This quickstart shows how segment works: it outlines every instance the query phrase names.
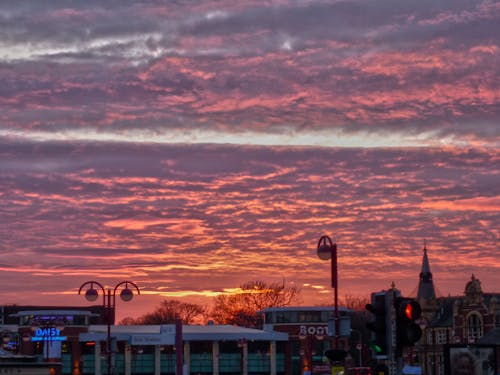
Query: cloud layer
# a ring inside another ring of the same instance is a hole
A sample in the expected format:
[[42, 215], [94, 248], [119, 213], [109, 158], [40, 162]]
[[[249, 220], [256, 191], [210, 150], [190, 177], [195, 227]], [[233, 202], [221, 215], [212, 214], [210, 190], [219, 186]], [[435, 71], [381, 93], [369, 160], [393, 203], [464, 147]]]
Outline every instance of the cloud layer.
[[75, 289], [84, 281], [97, 279], [112, 284], [125, 278], [136, 281], [147, 296], [136, 308], [149, 309], [162, 298], [182, 297], [208, 304], [211, 296], [251, 279], [293, 282], [303, 287], [304, 304], [331, 303], [329, 264], [315, 255], [317, 239], [324, 234], [332, 236], [339, 246], [340, 294], [366, 296], [372, 291], [388, 288], [393, 280], [407, 294], [414, 292], [420, 271], [423, 243], [427, 239], [432, 268], [438, 288], [444, 293], [460, 294], [471, 272], [481, 279], [486, 290], [495, 288], [500, 268], [498, 261], [498, 227], [499, 213], [497, 155], [492, 151], [420, 149], [352, 149], [193, 145], [161, 145], [38, 143], [3, 143], [0, 167], [0, 216], [1, 282], [10, 287], [3, 292], [3, 300], [14, 302], [24, 298], [37, 299], [37, 291], [43, 291], [46, 300], [61, 301], [61, 294], [78, 303]]
[[442, 293], [460, 294], [471, 273], [475, 273], [489, 292], [498, 285], [499, 159], [500, 1], [438, 1], [197, 1], [6, 1], [0, 2], [0, 262], [3, 303], [85, 303], [75, 294], [80, 284], [93, 278], [110, 285], [125, 278], [138, 282], [143, 291], [141, 302], [127, 308], [142, 314], [164, 298], [180, 297], [206, 303], [210, 297], [252, 279], [294, 282], [304, 288], [304, 304], [331, 303], [329, 265], [316, 258], [315, 249], [319, 236], [330, 234], [339, 245], [340, 295], [362, 295], [391, 286], [392, 280], [408, 295], [416, 288], [424, 240], [427, 240], [435, 281]]
[[435, 145], [498, 146], [500, 66], [498, 24], [500, 20], [500, 3], [493, 1], [355, 1], [199, 2], [111, 2], [90, 1], [69, 3], [57, 1], [31, 2], [2, 2], [0, 24], [0, 66], [1, 108], [0, 135], [44, 139], [81, 138], [162, 141], [299, 144], [366, 146], [383, 144], [388, 133], [395, 137], [384, 145]]

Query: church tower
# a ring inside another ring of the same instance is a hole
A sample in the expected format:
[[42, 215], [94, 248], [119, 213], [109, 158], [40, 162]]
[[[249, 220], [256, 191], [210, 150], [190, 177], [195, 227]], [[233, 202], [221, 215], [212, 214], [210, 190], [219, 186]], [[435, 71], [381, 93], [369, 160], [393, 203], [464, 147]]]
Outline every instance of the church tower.
[[419, 283], [418, 287], [417, 300], [421, 306], [422, 310], [422, 314], [425, 319], [429, 322], [433, 317], [438, 310], [438, 306], [432, 275], [430, 268], [427, 252], [426, 244], [424, 244], [424, 251], [421, 270], [419, 277]]

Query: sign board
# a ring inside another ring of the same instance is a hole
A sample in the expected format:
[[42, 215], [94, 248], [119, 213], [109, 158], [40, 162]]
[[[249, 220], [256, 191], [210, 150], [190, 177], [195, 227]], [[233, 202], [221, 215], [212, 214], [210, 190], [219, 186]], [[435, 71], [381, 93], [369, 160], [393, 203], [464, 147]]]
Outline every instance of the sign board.
[[312, 366], [312, 374], [317, 375], [330, 375], [331, 373], [331, 367], [329, 364], [317, 363], [313, 363]]
[[55, 328], [37, 328], [34, 335], [31, 339], [33, 342], [46, 341], [66, 341], [68, 337], [64, 336], [61, 336], [61, 331]]
[[[339, 317], [339, 329], [340, 331], [339, 336], [346, 336], [346, 337], [351, 335], [351, 322], [350, 317]], [[331, 336], [336, 336], [335, 331], [335, 318], [330, 318], [328, 321], [328, 335]]]
[[170, 335], [154, 334], [135, 334], [131, 336], [130, 345], [174, 345], [174, 337]]
[[299, 335], [327, 335], [328, 331], [328, 326], [326, 325], [300, 325], [299, 330]]

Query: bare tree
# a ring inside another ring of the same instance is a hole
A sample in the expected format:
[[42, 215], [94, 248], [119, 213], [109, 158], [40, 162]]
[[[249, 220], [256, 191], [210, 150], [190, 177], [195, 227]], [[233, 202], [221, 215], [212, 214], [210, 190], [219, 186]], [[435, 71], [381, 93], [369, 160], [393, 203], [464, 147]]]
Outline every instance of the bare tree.
[[119, 325], [134, 325], [138, 324], [137, 321], [138, 320], [131, 317], [124, 317], [119, 323]]
[[211, 313], [212, 318], [216, 323], [238, 325], [248, 327], [259, 327], [262, 323], [262, 317], [258, 312], [266, 308], [287, 306], [298, 301], [300, 294], [300, 289], [296, 286], [285, 286], [285, 283], [268, 283], [259, 280], [248, 282], [242, 285], [236, 292], [229, 294], [222, 294], [214, 298], [214, 304]]
[[344, 298], [340, 303], [349, 309], [357, 311], [365, 311], [365, 308], [366, 304], [370, 303], [370, 302], [369, 298], [365, 297], [357, 297], [352, 295], [346, 294]]
[[120, 323], [125, 325], [136, 324], [152, 325], [155, 324], [173, 324], [178, 319], [182, 320], [183, 324], [192, 324], [204, 319], [206, 312], [205, 307], [195, 304], [182, 302], [174, 300], [163, 300], [160, 305], [152, 312], [144, 315], [136, 319], [126, 318]]

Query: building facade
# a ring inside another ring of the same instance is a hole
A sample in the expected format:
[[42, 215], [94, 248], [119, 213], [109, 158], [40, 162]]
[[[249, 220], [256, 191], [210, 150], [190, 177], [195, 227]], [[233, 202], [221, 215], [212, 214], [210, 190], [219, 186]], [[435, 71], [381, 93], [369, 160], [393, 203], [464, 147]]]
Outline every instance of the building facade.
[[472, 275], [470, 280], [466, 283], [463, 296], [438, 297], [436, 293], [426, 247], [424, 247], [424, 251], [418, 289], [417, 300], [422, 308], [422, 317], [419, 323], [423, 330], [422, 338], [414, 350], [407, 354], [406, 361], [420, 363], [423, 375], [444, 375], [450, 373], [453, 362], [452, 354], [459, 351], [463, 353], [470, 352], [476, 357], [474, 365], [477, 375], [489, 375], [494, 374], [499, 364], [500, 352], [500, 340], [493, 339], [484, 341], [489, 337], [498, 337], [493, 335], [500, 327], [499, 293], [484, 293], [479, 279]]
[[[333, 326], [334, 307], [328, 306], [320, 306], [308, 307], [303, 306], [299, 307], [284, 307], [270, 308], [263, 310], [264, 316], [264, 329], [282, 332], [288, 334], [289, 339], [285, 346], [285, 375], [300, 375], [308, 372], [315, 374], [331, 374], [331, 367], [324, 355], [325, 351], [335, 348], [335, 337], [329, 334], [329, 323]], [[350, 336], [350, 315], [352, 311], [343, 307], [338, 309], [341, 325], [338, 349], [348, 350], [348, 340]]]
[[[63, 307], [46, 309], [20, 306], [6, 306], [2, 311], [6, 314], [0, 328], [2, 347], [0, 351], [0, 369], [9, 365], [12, 370], [21, 375], [45, 374], [50, 375], [96, 375], [107, 374], [109, 368], [113, 374], [167, 375], [176, 373], [178, 357], [182, 359], [184, 373], [197, 375], [220, 374], [231, 375], [262, 374], [285, 375], [285, 360], [284, 343], [288, 341], [288, 334], [280, 332], [222, 325], [181, 325], [180, 341], [176, 341], [177, 329], [175, 325], [147, 325], [121, 326], [102, 324], [103, 314], [96, 313], [101, 310], [93, 306], [88, 309]], [[176, 354], [179, 347], [182, 352], [181, 358]], [[107, 351], [108, 341], [111, 351]]]

